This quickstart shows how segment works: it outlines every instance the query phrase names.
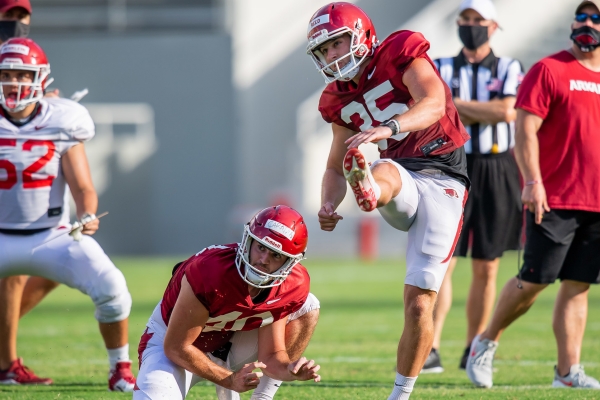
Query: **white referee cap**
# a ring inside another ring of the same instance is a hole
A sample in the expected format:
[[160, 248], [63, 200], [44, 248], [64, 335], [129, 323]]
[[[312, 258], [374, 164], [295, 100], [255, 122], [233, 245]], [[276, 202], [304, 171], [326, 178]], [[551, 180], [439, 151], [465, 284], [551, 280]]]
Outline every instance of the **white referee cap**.
[[497, 14], [495, 6], [491, 0], [463, 0], [459, 7], [458, 14], [462, 13], [465, 9], [472, 9], [481, 15], [484, 19], [489, 20], [497, 21]]
[[596, 0], [585, 0], [580, 4], [579, 4], [576, 10], [576, 14], [578, 14], [583, 7], [586, 6], [591, 5], [595, 5], [600, 11], [600, 1]]

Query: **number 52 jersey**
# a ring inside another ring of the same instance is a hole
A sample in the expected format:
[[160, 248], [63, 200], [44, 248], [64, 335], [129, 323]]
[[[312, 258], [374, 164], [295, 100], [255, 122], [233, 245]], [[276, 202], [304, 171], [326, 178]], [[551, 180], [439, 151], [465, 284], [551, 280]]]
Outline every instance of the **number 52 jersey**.
[[0, 229], [31, 229], [50, 228], [69, 223], [69, 217], [66, 183], [61, 166], [61, 157], [74, 145], [91, 139], [95, 134], [94, 124], [87, 110], [81, 105], [68, 99], [40, 99], [35, 117], [23, 126], [18, 127], [0, 115]]

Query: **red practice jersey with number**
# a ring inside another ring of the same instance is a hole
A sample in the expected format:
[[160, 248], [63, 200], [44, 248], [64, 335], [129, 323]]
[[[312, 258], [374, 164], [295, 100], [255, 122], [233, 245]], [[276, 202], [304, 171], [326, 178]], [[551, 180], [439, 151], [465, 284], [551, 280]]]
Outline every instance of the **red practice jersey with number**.
[[187, 260], [179, 266], [168, 285], [161, 304], [162, 318], [167, 325], [179, 294], [184, 274], [197, 298], [207, 308], [210, 317], [194, 344], [199, 349], [205, 352], [211, 352], [220, 348], [227, 343], [236, 330], [253, 330], [270, 324], [285, 317], [301, 308], [309, 293], [310, 280], [307, 270], [300, 264], [296, 265], [290, 274], [281, 285], [271, 288], [267, 296], [261, 298], [261, 301], [255, 304], [249, 294], [248, 285], [241, 278], [235, 265], [235, 259], [239, 244], [229, 244], [222, 246], [210, 246]]
[[51, 228], [69, 223], [68, 194], [61, 164], [61, 157], [74, 145], [91, 139], [95, 134], [94, 124], [87, 110], [81, 105], [71, 100], [54, 98], [40, 100], [37, 113], [32, 120], [22, 126], [18, 127], [0, 115], [0, 228], [9, 229], [30, 229]]
[[[429, 49], [429, 42], [419, 33], [403, 30], [394, 33], [384, 40], [376, 50], [370, 63], [361, 76], [356, 88], [352, 82], [334, 81], [325, 88], [320, 99], [319, 109], [325, 121], [346, 127], [356, 132], [360, 132], [376, 126], [398, 114], [402, 114], [414, 105], [414, 100], [402, 81], [404, 73], [415, 58], [422, 58], [428, 61], [439, 76], [432, 61], [425, 52]], [[381, 158], [400, 158], [425, 157], [421, 147], [440, 139], [446, 143], [436, 148], [428, 154], [434, 156], [450, 153], [463, 145], [469, 137], [461, 122], [457, 111], [453, 104], [450, 90], [440, 77], [445, 90], [446, 100], [445, 113], [440, 120], [424, 130], [412, 132], [403, 140], [387, 139], [387, 146], [380, 146]]]

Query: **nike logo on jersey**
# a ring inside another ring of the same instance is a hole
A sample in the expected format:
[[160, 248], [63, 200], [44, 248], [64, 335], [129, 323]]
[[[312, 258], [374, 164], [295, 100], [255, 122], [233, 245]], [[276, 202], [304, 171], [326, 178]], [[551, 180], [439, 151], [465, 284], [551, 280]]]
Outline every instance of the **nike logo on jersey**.
[[274, 303], [282, 299], [280, 298], [272, 300], [266, 302], [267, 305], [269, 305]]
[[40, 130], [46, 128], [46, 126], [35, 126], [35, 130]]
[[373, 70], [372, 69], [371, 73], [368, 74], [367, 79], [370, 79], [374, 73], [376, 69], [376, 65]]

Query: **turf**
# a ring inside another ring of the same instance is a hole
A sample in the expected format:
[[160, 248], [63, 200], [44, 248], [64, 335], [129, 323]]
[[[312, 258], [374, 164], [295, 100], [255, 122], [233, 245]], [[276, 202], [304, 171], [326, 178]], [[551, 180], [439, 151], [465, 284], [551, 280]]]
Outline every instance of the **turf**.
[[[320, 322], [306, 354], [321, 364], [323, 381], [319, 383], [288, 383], [283, 385], [278, 394], [277, 399], [385, 399], [390, 393], [394, 376], [395, 352], [403, 323], [402, 300], [404, 269], [403, 262], [393, 259], [364, 264], [354, 260], [323, 261], [306, 260], [312, 279], [312, 290], [322, 303]], [[497, 355], [494, 389], [486, 390], [473, 388], [457, 364], [463, 350], [466, 327], [464, 307], [470, 277], [470, 268], [467, 260], [462, 260], [457, 267], [454, 276], [454, 303], [445, 326], [441, 351], [445, 373], [420, 376], [411, 399], [600, 399], [600, 392], [569, 389], [550, 389], [557, 352], [550, 322], [557, 284], [548, 288], [528, 313], [509, 328], [503, 337]], [[24, 387], [0, 386], [0, 399], [116, 399], [131, 398], [128, 394], [108, 393], [106, 387], [107, 360], [93, 315], [93, 306], [90, 300], [78, 292], [61, 286], [21, 321], [19, 333], [19, 354], [38, 375], [53, 377], [55, 384], [48, 387]], [[147, 258], [119, 258], [114, 261], [125, 274], [134, 301], [130, 322], [130, 354], [135, 360], [137, 344], [146, 321], [163, 292], [176, 259]], [[600, 292], [594, 287], [590, 292], [589, 315], [582, 355], [582, 360], [589, 375], [600, 377], [600, 322], [597, 317], [600, 309]], [[500, 288], [516, 270], [516, 254], [509, 254], [503, 259], [498, 281]], [[194, 386], [188, 399], [215, 399], [214, 388], [208, 384]], [[242, 399], [249, 399], [249, 394], [243, 394]]]

